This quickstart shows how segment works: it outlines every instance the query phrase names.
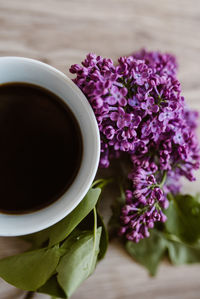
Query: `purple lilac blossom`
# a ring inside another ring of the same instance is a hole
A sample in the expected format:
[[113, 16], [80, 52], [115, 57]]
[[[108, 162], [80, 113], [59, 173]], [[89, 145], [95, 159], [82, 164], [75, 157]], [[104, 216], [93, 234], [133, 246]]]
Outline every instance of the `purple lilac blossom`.
[[137, 242], [141, 239], [149, 236], [149, 228], [153, 227], [155, 222], [159, 221], [164, 222], [166, 218], [162, 210], [168, 208], [167, 192], [176, 193], [180, 190], [179, 180], [182, 175], [191, 181], [195, 179], [193, 171], [199, 168], [199, 147], [195, 130], [197, 125], [198, 112], [191, 111], [186, 107], [184, 98], [181, 94], [180, 83], [177, 78], [177, 62], [173, 55], [142, 50], [130, 56], [119, 58], [117, 66], [111, 59], [103, 58], [94, 54], [88, 54], [82, 65], [74, 65], [70, 68], [70, 72], [76, 75], [74, 82], [83, 92], [92, 106], [99, 127], [101, 139], [101, 152], [100, 167], [109, 168], [111, 158], [119, 156], [121, 152], [128, 152], [133, 167], [129, 177], [132, 187], [126, 193], [126, 204], [122, 210], [120, 234], [125, 235], [127, 239]]

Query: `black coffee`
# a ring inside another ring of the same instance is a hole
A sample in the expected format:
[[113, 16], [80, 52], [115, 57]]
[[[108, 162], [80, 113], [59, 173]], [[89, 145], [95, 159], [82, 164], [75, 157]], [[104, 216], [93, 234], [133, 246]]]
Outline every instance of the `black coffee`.
[[40, 209], [50, 204], [56, 200], [64, 193], [74, 180], [80, 167], [81, 163], [83, 149], [81, 132], [77, 122], [74, 116], [68, 107], [54, 94], [47, 90], [37, 86], [25, 83], [9, 83], [0, 85], [0, 211], [9, 214], [18, 213], [25, 213]]

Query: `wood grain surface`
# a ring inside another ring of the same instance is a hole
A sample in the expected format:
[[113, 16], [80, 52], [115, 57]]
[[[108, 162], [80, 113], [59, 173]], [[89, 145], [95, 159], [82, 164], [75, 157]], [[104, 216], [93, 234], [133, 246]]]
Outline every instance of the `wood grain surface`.
[[[148, 49], [172, 52], [178, 57], [179, 65], [179, 77], [181, 81], [184, 94], [190, 107], [200, 110], [200, 29], [200, 0], [194, 0], [95, 0], [0, 0], [0, 56], [11, 55], [30, 57], [49, 63], [67, 74], [71, 64], [80, 62], [89, 51], [117, 60], [119, 56], [128, 54], [143, 47]], [[200, 265], [173, 267], [166, 262], [162, 263], [156, 278], [150, 278], [145, 269], [132, 261], [118, 243], [112, 242], [105, 260], [99, 264], [94, 275], [83, 284], [72, 297], [72, 299], [133, 299], [161, 299], [200, 299]], [[24, 250], [24, 243], [14, 238], [0, 238], [0, 258]], [[10, 286], [1, 280], [0, 285], [0, 299], [22, 299], [25, 293]], [[194, 193], [200, 190], [200, 171], [197, 181], [193, 183], [184, 182], [184, 190]], [[36, 295], [35, 298], [41, 299], [49, 297], [44, 295]]]

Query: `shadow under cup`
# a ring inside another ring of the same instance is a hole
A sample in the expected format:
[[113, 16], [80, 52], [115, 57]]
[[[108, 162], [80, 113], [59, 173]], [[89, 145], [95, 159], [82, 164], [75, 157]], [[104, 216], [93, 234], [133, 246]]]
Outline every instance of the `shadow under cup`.
[[[15, 81], [18, 87], [26, 86], [27, 88], [32, 86], [31, 94], [33, 94], [35, 85], [40, 87], [38, 92], [47, 90], [47, 99], [51, 94], [52, 98], [49, 120], [57, 115], [56, 127], [58, 131], [55, 131], [50, 120], [45, 132], [45, 127], [43, 119], [46, 112], [45, 107], [41, 107], [41, 102], [46, 103], [42, 97], [38, 104], [38, 110], [40, 115], [38, 119], [38, 129], [32, 131], [32, 137], [44, 130], [39, 143], [42, 144], [44, 135], [48, 143], [44, 142], [43, 153], [43, 159], [39, 162], [47, 165], [43, 169], [44, 180], [41, 186], [44, 196], [45, 192], [53, 195], [54, 186], [58, 185], [57, 194], [52, 197], [50, 201], [44, 205], [36, 204], [34, 210], [26, 207], [24, 210], [19, 207], [20, 214], [15, 214], [17, 206], [12, 209], [14, 213], [5, 214], [4, 211], [0, 213], [0, 236], [13, 236], [29, 234], [46, 228], [54, 224], [63, 218], [73, 210], [81, 201], [89, 189], [95, 176], [99, 162], [100, 148], [100, 141], [98, 128], [94, 114], [86, 98], [74, 83], [62, 73], [50, 66], [35, 60], [17, 57], [2, 57], [0, 60], [0, 88], [5, 87], [14, 86]], [[63, 144], [64, 137], [68, 132], [64, 128], [65, 123], [60, 121], [66, 117], [66, 122], [71, 116], [71, 121], [74, 125], [73, 130], [73, 134], [80, 137], [76, 139], [71, 136], [71, 142], [74, 142], [70, 152], [67, 146], [67, 137]], [[82, 150], [78, 152], [79, 160], [76, 166], [77, 168], [72, 175], [70, 182], [70, 175], [67, 182], [66, 175], [70, 173], [66, 168], [69, 162], [73, 163], [69, 159], [69, 152], [72, 155], [73, 148], [78, 148]], [[24, 202], [33, 200], [41, 190], [35, 190], [32, 182], [33, 190], [24, 187], [21, 194], [26, 191]], [[26, 107], [26, 111], [34, 111], [35, 103], [30, 97], [23, 103]], [[48, 159], [52, 156], [55, 151], [60, 166], [54, 161], [53, 167], [48, 165]], [[0, 129], [0, 134], [4, 134], [4, 126], [8, 128], [5, 121]], [[51, 135], [47, 138], [49, 128], [53, 128], [52, 133], [54, 130], [53, 140]], [[31, 125], [31, 112], [27, 119], [26, 123]], [[12, 174], [12, 169], [7, 173], [8, 181]], [[3, 104], [3, 96], [0, 92], [0, 104]], [[63, 173], [65, 176], [66, 182], [61, 183]], [[18, 191], [18, 181], [14, 184]], [[14, 188], [10, 194], [15, 195]], [[41, 183], [42, 175], [37, 183]], [[55, 146], [56, 141], [60, 148]], [[41, 193], [39, 197], [43, 201]], [[22, 142], [19, 139], [19, 146]], [[48, 174], [53, 170], [52, 175]], [[12, 149], [8, 151], [12, 154]], [[27, 180], [27, 185], [31, 182]], [[41, 114], [44, 109], [44, 115]], [[25, 181], [26, 183], [26, 176], [24, 176]], [[19, 102], [21, 104], [20, 95]], [[20, 138], [16, 137], [16, 141]], [[35, 175], [34, 179], [38, 177]]]

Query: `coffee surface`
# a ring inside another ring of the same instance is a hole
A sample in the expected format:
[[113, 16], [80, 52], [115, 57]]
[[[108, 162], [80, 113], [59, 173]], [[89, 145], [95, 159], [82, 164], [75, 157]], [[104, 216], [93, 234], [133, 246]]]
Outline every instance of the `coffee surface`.
[[59, 198], [68, 188], [75, 178], [81, 165], [82, 153], [83, 149], [81, 132], [77, 122], [73, 114], [60, 98], [47, 90], [37, 86], [25, 83], [9, 83], [0, 85], [0, 211], [6, 213], [12, 214], [14, 213], [19, 214], [34, 211], [42, 208], [50, 204]]

